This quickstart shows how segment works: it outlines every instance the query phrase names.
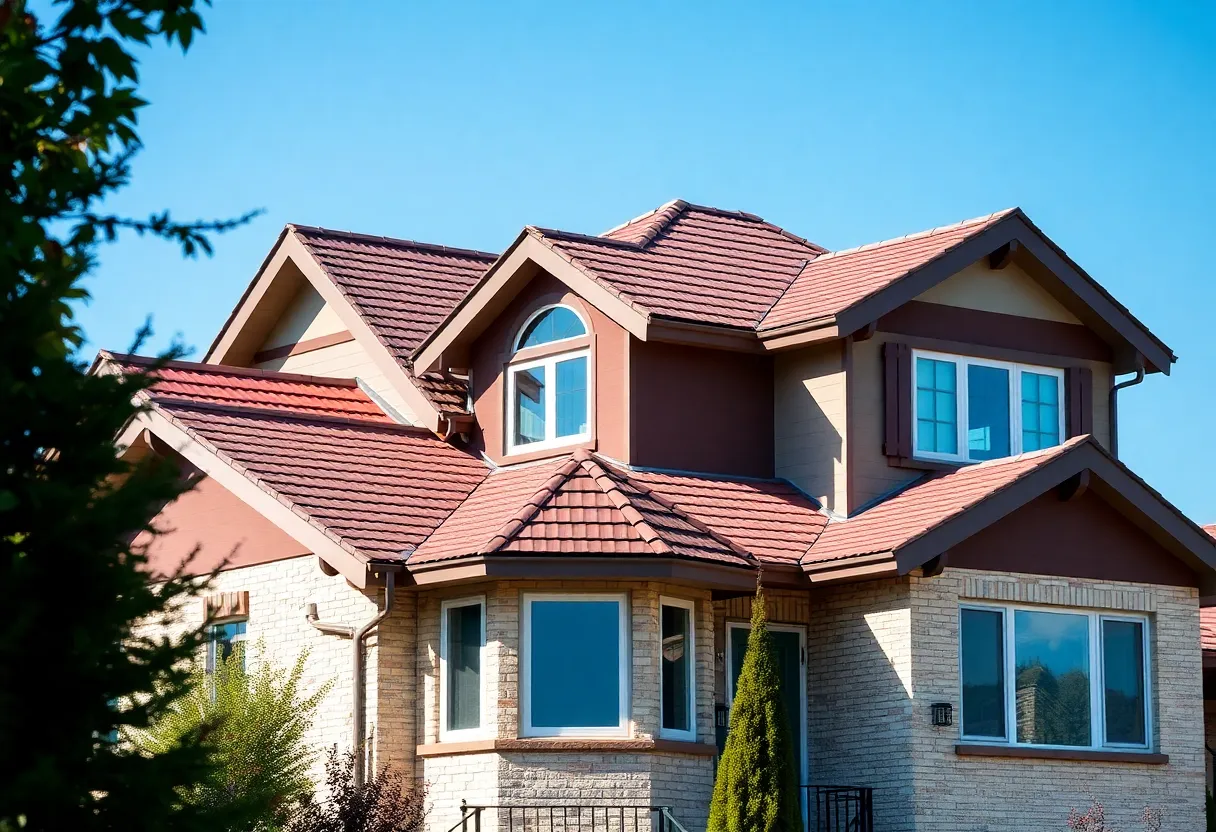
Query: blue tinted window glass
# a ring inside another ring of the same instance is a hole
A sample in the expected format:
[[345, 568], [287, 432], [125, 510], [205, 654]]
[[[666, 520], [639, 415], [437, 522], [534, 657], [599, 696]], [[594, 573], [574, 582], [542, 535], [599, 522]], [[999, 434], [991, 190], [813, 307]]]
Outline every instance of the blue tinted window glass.
[[1057, 376], [1027, 372], [1023, 372], [1021, 376], [1022, 392], [1022, 439], [1023, 451], [1031, 451], [1055, 446], [1060, 442], [1059, 419], [1059, 385]]
[[545, 424], [546, 420], [545, 405], [545, 366], [541, 366], [526, 370], [514, 372], [515, 400], [513, 404], [515, 421], [514, 444], [523, 445], [545, 440]]
[[530, 323], [520, 336], [518, 348], [532, 347], [564, 339], [576, 337], [586, 334], [586, 330], [581, 320], [570, 308], [558, 306], [545, 311]]
[[[206, 668], [207, 673], [213, 673], [221, 663], [229, 658], [236, 649], [236, 645], [244, 642], [246, 630], [246, 621], [230, 621], [224, 623], [211, 625], [208, 629]], [[244, 655], [240, 663], [244, 666]]]
[[531, 600], [530, 675], [527, 681], [531, 705], [531, 724], [539, 728], [616, 727], [620, 720], [620, 678], [622, 657], [620, 649], [621, 603], [617, 600]]
[[1144, 643], [1143, 622], [1104, 620], [1103, 625], [1104, 700], [1106, 741], [1110, 743], [1146, 745], [1145, 700]]
[[917, 450], [934, 453], [957, 454], [957, 416], [956, 365], [950, 362], [918, 357], [916, 364]]
[[971, 460], [986, 460], [1010, 456], [1011, 450], [1009, 391], [1009, 370], [981, 365], [969, 365], [967, 369], [968, 377], [968, 420], [967, 427], [968, 455]]
[[556, 437], [576, 436], [585, 433], [587, 428], [587, 359], [585, 356], [556, 363]]
[[446, 649], [447, 681], [447, 730], [456, 730], [476, 728], [480, 725], [480, 662], [482, 643], [482, 605], [472, 604], [447, 609], [447, 642]]
[[691, 616], [687, 608], [664, 605], [661, 609], [661, 662], [662, 728], [687, 732], [692, 730], [692, 715], [689, 710], [689, 695], [692, 683], [693, 658], [691, 651]]

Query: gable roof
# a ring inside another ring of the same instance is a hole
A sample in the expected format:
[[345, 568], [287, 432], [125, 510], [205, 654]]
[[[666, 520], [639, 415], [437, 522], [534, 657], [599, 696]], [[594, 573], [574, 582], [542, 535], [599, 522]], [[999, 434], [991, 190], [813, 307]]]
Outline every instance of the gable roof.
[[[429, 430], [394, 423], [353, 381], [264, 372], [173, 361], [156, 373], [157, 382], [139, 395], [151, 409], [135, 418], [134, 428], [150, 430], [197, 467], [250, 503], [286, 532], [331, 561], [317, 544], [319, 534], [348, 556], [330, 562], [360, 586], [369, 564], [402, 562], [485, 477], [488, 469], [478, 458], [435, 437]], [[122, 372], [149, 366], [151, 358], [101, 354], [98, 365]]]
[[1121, 513], [1198, 573], [1202, 591], [1216, 591], [1216, 542], [1108, 452], [1089, 435], [1069, 439], [1063, 445], [1014, 457], [966, 466], [946, 474], [921, 480], [878, 504], [846, 520], [830, 523], [812, 546], [803, 562], [804, 570], [813, 577], [851, 568], [872, 574], [906, 574], [984, 528], [1073, 477], [1094, 475], [1106, 486], [1108, 498], [1116, 500]]
[[543, 241], [589, 275], [613, 288], [621, 297], [647, 315], [720, 326], [754, 329], [807, 264], [827, 251], [754, 215], [674, 201], [597, 237], [543, 228], [534, 229]]

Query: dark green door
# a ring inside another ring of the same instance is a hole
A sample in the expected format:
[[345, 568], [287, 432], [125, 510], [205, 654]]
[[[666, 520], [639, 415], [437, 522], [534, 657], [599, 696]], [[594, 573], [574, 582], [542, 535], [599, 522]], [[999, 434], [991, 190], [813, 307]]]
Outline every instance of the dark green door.
[[[802, 752], [803, 745], [803, 698], [806, 682], [802, 651], [802, 633], [795, 631], [769, 629], [774, 643], [781, 680], [781, 689], [800, 777], [805, 765]], [[742, 625], [729, 626], [730, 682], [729, 695], [733, 698], [745, 655], [750, 626]]]

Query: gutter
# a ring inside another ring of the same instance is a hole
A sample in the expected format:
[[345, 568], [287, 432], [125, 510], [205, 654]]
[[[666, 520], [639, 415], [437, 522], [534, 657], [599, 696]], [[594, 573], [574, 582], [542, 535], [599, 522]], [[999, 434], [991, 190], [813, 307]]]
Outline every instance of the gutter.
[[363, 785], [365, 779], [364, 720], [365, 712], [364, 659], [364, 646], [367, 635], [381, 623], [392, 611], [395, 591], [395, 570], [385, 572], [385, 599], [383, 608], [371, 619], [356, 630], [352, 626], [320, 621], [315, 603], [306, 605], [306, 620], [316, 629], [323, 633], [352, 639], [352, 658], [351, 673], [352, 695], [352, 751], [354, 756], [353, 777], [355, 786]]
[[1119, 457], [1118, 448], [1118, 392], [1122, 389], [1142, 383], [1145, 377], [1144, 364], [1142, 360], [1137, 363], [1136, 374], [1133, 378], [1113, 385], [1110, 391], [1109, 398], [1110, 423], [1111, 427], [1110, 444], [1110, 453], [1117, 461]]

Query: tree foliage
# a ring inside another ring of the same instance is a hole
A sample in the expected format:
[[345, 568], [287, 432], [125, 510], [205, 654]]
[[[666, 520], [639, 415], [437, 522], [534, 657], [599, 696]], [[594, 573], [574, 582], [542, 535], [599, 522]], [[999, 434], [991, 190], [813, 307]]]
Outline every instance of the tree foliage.
[[765, 600], [759, 586], [753, 604], [751, 627], [742, 668], [735, 690], [726, 745], [719, 761], [708, 821], [708, 832], [799, 832], [801, 825], [797, 773], [791, 730], [782, 697], [776, 650], [767, 627]]
[[0, 632], [0, 830], [187, 829], [206, 824], [178, 796], [207, 773], [206, 753], [190, 740], [153, 759], [115, 741], [117, 728], [149, 726], [183, 690], [199, 640], [197, 632], [175, 643], [137, 633], [134, 622], [161, 617], [192, 588], [180, 578], [150, 586], [145, 573], [146, 553], [131, 543], [157, 507], [177, 495], [182, 487], [176, 471], [153, 460], [130, 466], [115, 457], [113, 439], [137, 411], [131, 396], [149, 383], [143, 376], [90, 375], [74, 353], [84, 339], [73, 318], [73, 306], [89, 299], [81, 281], [95, 263], [98, 246], [124, 228], [172, 240], [188, 255], [210, 250], [206, 235], [242, 221], [179, 224], [164, 212], [138, 220], [102, 212], [102, 199], [128, 183], [132, 156], [139, 150], [137, 76], [132, 48], [158, 40], [186, 48], [202, 27], [196, 0], [61, 0], [40, 17], [21, 0], [0, 0], [0, 355], [0, 582], [6, 601]]
[[300, 689], [307, 655], [302, 653], [289, 672], [264, 659], [260, 644], [255, 671], [247, 672], [244, 645], [237, 645], [231, 655], [218, 661], [212, 675], [199, 669], [187, 694], [172, 704], [150, 730], [130, 732], [131, 741], [150, 754], [164, 754], [200, 735], [215, 765], [210, 778], [188, 790], [184, 799], [205, 811], [212, 819], [214, 831], [249, 832], [280, 829], [313, 792], [310, 770], [317, 753], [304, 741], [319, 704], [332, 686], [330, 682], [306, 697]]
[[422, 828], [425, 818], [425, 788], [411, 788], [400, 773], [388, 767], [383, 768], [361, 785], [356, 785], [354, 778], [355, 752], [340, 755], [334, 746], [329, 752], [326, 767], [327, 800], [310, 800], [288, 825], [285, 832], [413, 832]]

